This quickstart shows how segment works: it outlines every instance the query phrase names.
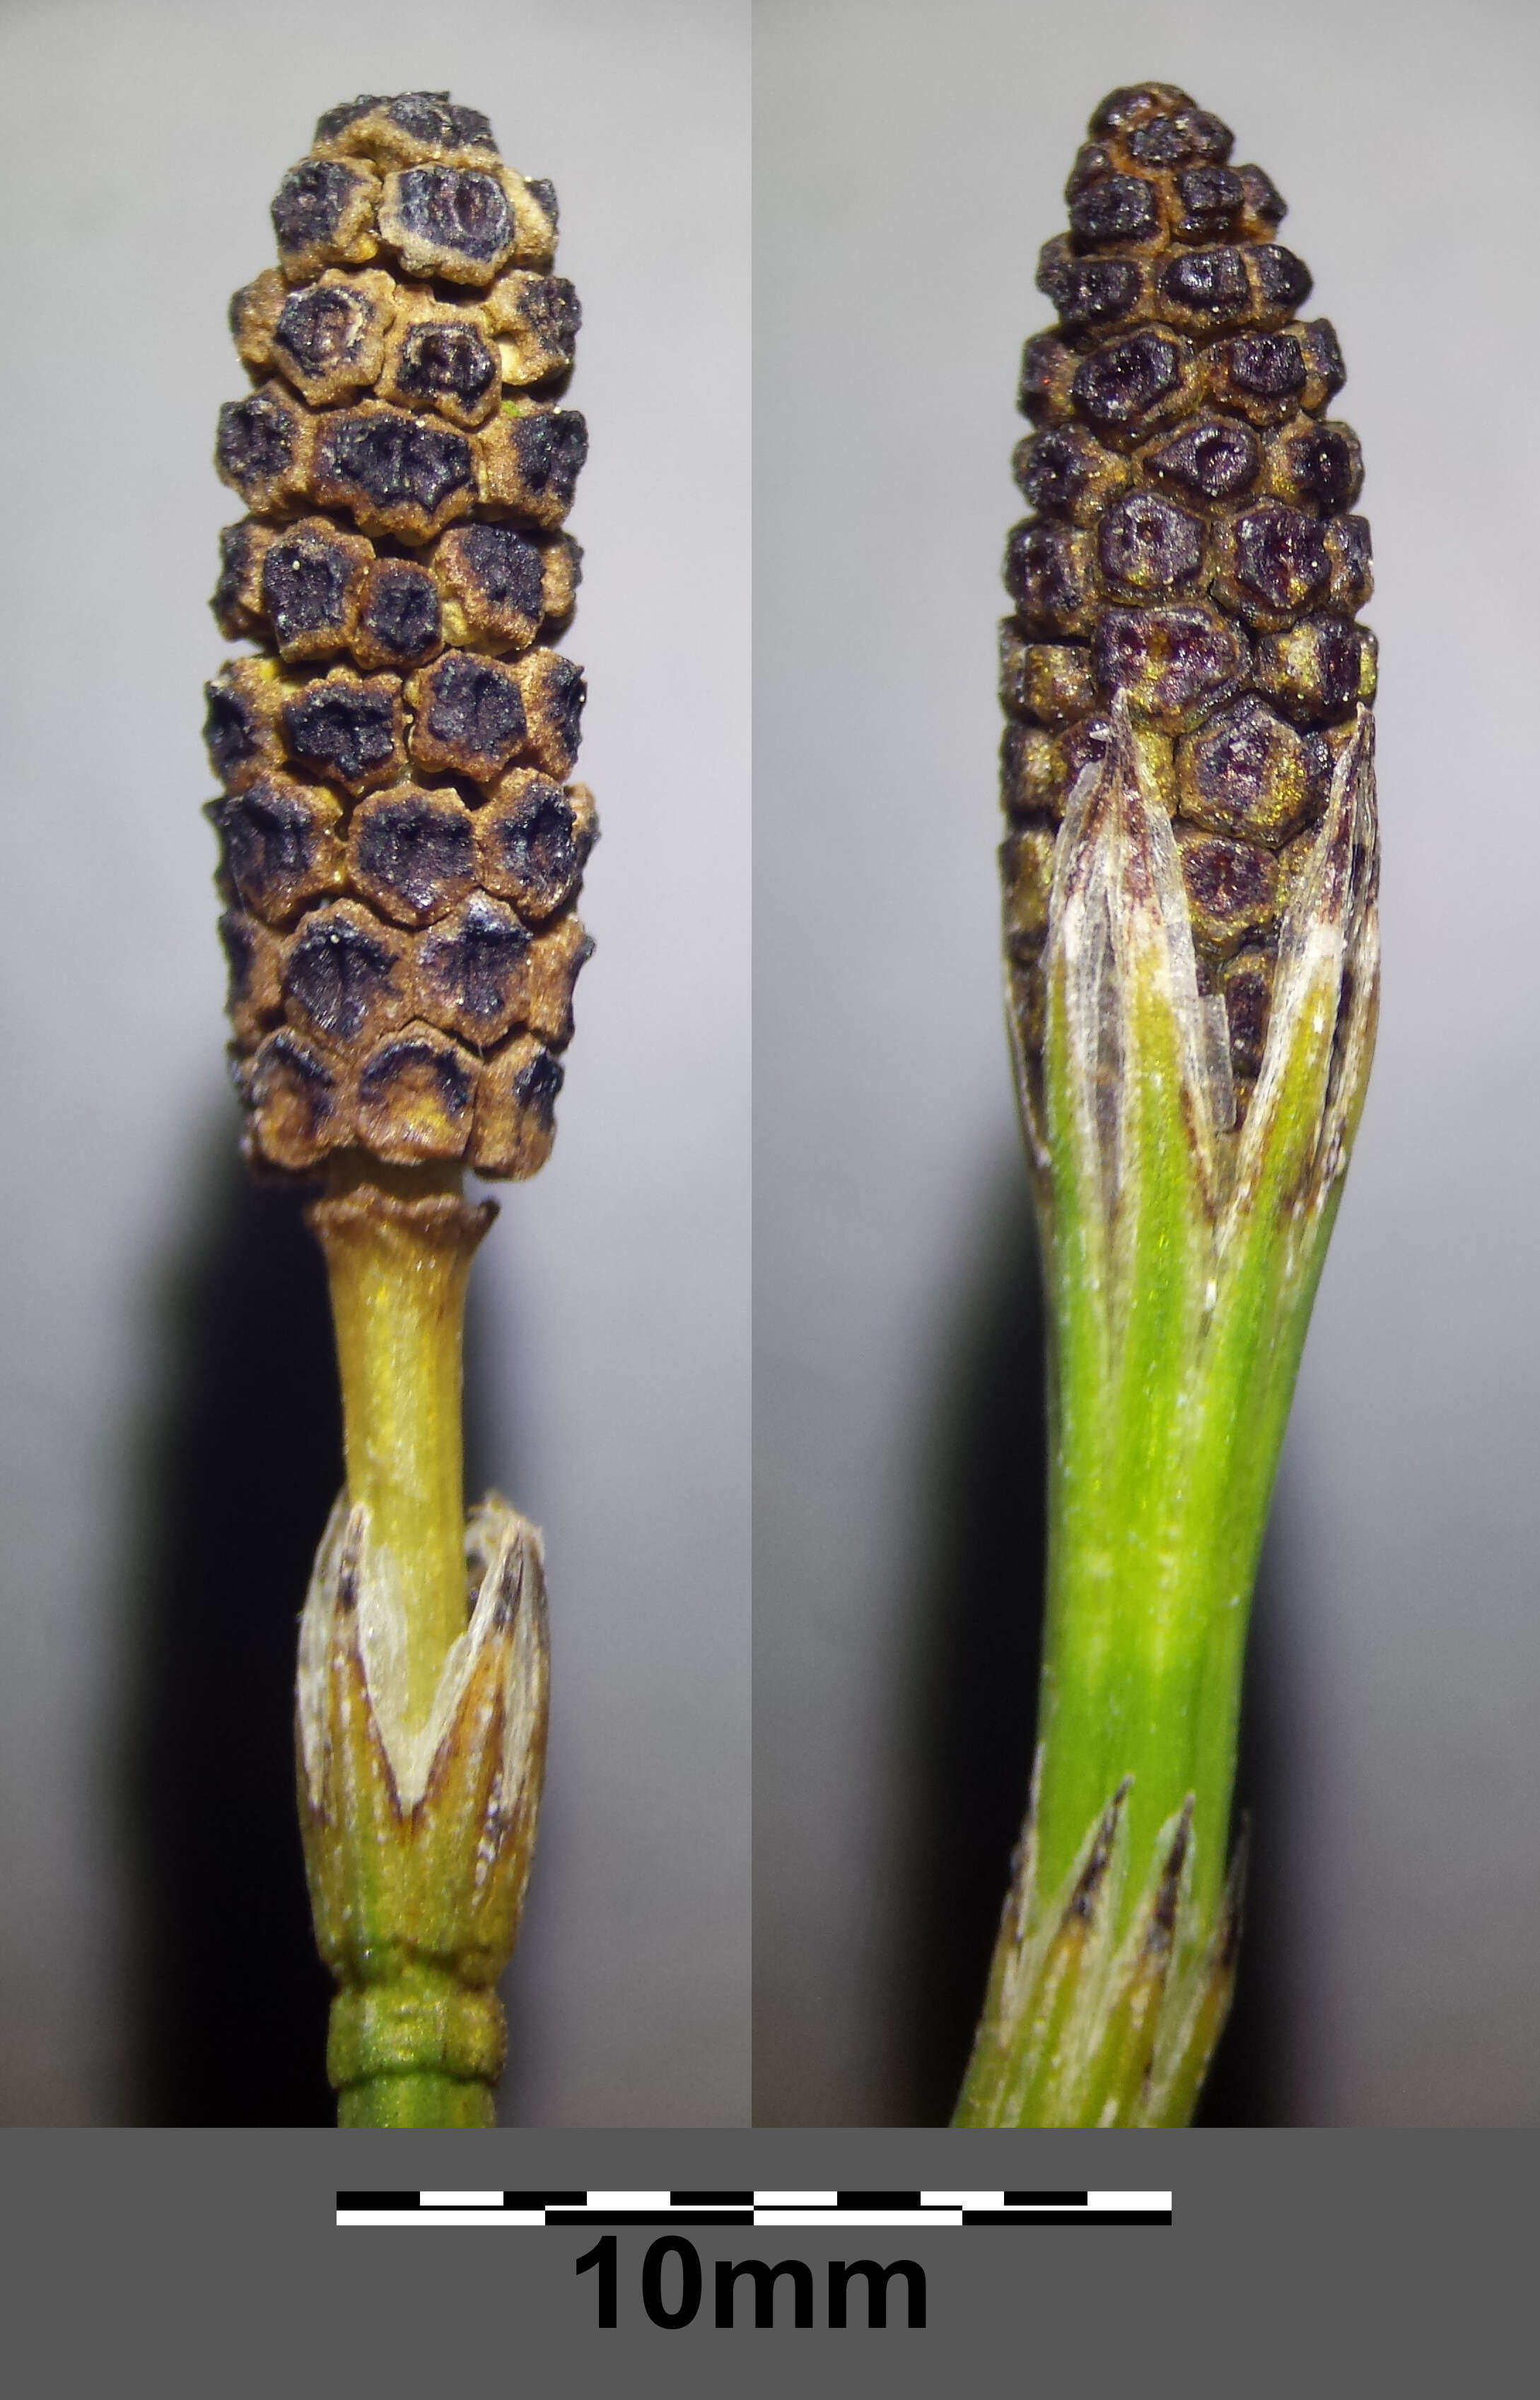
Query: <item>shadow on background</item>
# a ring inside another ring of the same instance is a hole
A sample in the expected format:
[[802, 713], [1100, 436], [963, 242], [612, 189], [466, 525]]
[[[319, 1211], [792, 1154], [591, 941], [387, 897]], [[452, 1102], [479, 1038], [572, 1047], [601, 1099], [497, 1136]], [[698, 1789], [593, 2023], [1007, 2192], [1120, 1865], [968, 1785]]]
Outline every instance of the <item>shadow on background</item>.
[[[901, 1932], [904, 2011], [893, 2121], [931, 2125], [948, 2121], [966, 2065], [1029, 1788], [1043, 1622], [1046, 1449], [1043, 1369], [1043, 1308], [1030, 1203], [1024, 1174], [1002, 1198], [979, 1248], [980, 1273], [960, 1316], [950, 1358], [941, 1367], [930, 1467], [931, 1569], [922, 1594], [914, 1750], [920, 1803], [910, 1827], [912, 1907]], [[1286, 1804], [1280, 1744], [1277, 1544], [1272, 1541], [1261, 1576], [1248, 1658], [1237, 1797], [1253, 1824], [1247, 1926], [1236, 1999], [1204, 2098], [1199, 2123], [1258, 2126], [1288, 2123], [1289, 2073], [1284, 2006], [1283, 1898], [1269, 1834]]]
[[[320, 1250], [301, 1220], [302, 1196], [251, 1183], [225, 1125], [203, 1186], [205, 1204], [158, 1304], [163, 1402], [143, 1459], [137, 1682], [124, 1731], [129, 1921], [133, 1951], [129, 2121], [162, 2125], [324, 2125], [335, 2120], [323, 2066], [330, 1986], [311, 1936], [295, 1808], [292, 1705], [298, 1616], [319, 1537], [342, 1480], [341, 1425], [325, 1275]], [[472, 1333], [467, 1351], [468, 1484], [482, 1489], [483, 1348]]]

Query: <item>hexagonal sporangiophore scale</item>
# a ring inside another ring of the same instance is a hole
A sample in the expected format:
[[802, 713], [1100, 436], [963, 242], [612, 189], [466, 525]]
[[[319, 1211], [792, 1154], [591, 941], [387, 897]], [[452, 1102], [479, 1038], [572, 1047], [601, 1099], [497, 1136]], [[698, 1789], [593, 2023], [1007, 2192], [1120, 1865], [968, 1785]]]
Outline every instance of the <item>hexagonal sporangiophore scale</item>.
[[1113, 696], [1124, 694], [1172, 818], [1190, 903], [1201, 991], [1225, 1002], [1237, 1106], [1244, 1112], [1262, 1050], [1280, 920], [1329, 794], [1334, 761], [1375, 685], [1374, 638], [1356, 619], [1372, 591], [1368, 523], [1353, 511], [1362, 482], [1361, 452], [1351, 428], [1327, 415], [1345, 373], [1328, 320], [1303, 318], [1311, 274], [1275, 237], [1286, 206], [1259, 168], [1230, 166], [1231, 132], [1174, 86], [1149, 84], [1115, 90], [1096, 112], [1067, 186], [1070, 230], [1045, 244], [1036, 280], [1057, 311], [1057, 325], [1026, 343], [1018, 399], [1034, 430], [1015, 452], [1015, 479], [1034, 512], [1008, 539], [1004, 578], [1015, 607], [1002, 629], [1002, 798], [1011, 828], [1001, 852], [1008, 961], [1015, 1012], [1030, 1044], [1042, 1024], [1042, 961], [1056, 832], [1074, 779], [1107, 745]]
[[592, 947], [574, 908], [597, 827], [591, 794], [570, 783], [585, 695], [582, 671], [551, 646], [574, 609], [581, 552], [563, 528], [588, 443], [582, 416], [563, 403], [581, 314], [571, 284], [554, 274], [556, 195], [503, 165], [486, 118], [436, 92], [346, 102], [320, 117], [309, 155], [284, 176], [271, 210], [280, 259], [234, 296], [229, 321], [253, 389], [221, 410], [215, 464], [248, 512], [223, 534], [213, 614], [226, 638], [255, 645], [209, 685], [208, 748], [225, 794], [207, 810], [221, 839], [221, 934], [229, 966], [233, 1073], [247, 1112], [246, 1151], [260, 1168], [312, 1176], [331, 1154], [360, 1149], [393, 1165], [461, 1159], [485, 1176], [527, 1177], [550, 1152], [575, 979]]

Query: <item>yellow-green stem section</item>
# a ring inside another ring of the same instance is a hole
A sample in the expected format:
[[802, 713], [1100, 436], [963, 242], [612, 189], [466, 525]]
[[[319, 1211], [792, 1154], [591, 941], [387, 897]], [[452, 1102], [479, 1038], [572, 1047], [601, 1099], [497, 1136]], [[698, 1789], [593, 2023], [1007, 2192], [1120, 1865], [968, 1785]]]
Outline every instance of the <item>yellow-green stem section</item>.
[[[463, 1480], [462, 1371], [464, 1306], [470, 1261], [494, 1210], [469, 1207], [460, 1194], [458, 1171], [398, 1170], [360, 1162], [335, 1171], [329, 1194], [307, 1212], [326, 1259], [342, 1388], [348, 1500], [368, 1509], [372, 1553], [401, 1596], [403, 1626], [402, 1697], [408, 1732], [425, 1725], [431, 1712], [447, 1653], [466, 1630], [469, 1601]], [[424, 2067], [340, 2077], [340, 2126], [488, 2126], [495, 2121], [491, 2082]], [[406, 1995], [417, 1971], [410, 1970], [384, 1987]]]
[[462, 1415], [462, 1332], [469, 1264], [493, 1211], [470, 1207], [459, 1195], [457, 1172], [370, 1166], [339, 1178], [331, 1193], [308, 1212], [327, 1261], [343, 1401], [348, 1498], [370, 1511], [371, 1538], [403, 1596], [406, 1627], [405, 1697], [411, 1726], [421, 1726], [429, 1716], [444, 1658], [467, 1625]]
[[492, 2128], [496, 2122], [493, 2089], [484, 2081], [466, 2081], [443, 2074], [381, 2074], [348, 2090], [340, 2096], [337, 2120], [340, 2128]]

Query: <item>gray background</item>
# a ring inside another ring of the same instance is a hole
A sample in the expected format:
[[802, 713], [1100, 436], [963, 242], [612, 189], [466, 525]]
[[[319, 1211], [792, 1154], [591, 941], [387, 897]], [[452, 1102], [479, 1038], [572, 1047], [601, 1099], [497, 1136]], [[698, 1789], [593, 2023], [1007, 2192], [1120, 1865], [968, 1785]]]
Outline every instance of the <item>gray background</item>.
[[1342, 411], [1364, 439], [1381, 594], [1384, 1011], [1376, 1074], [1305, 1357], [1261, 1625], [1271, 1780], [1260, 1822], [1274, 2107], [1305, 2125], [1540, 2122], [1540, 1275], [1535, 1271], [1540, 955], [1533, 662], [1540, 644], [1534, 397], [1540, 391], [1540, 30], [1530, 7], [1476, 5], [781, 0], [756, 15], [756, 2117], [773, 2123], [889, 2122], [907, 2107], [906, 1906], [917, 1827], [918, 1686], [937, 1631], [923, 1622], [934, 1587], [935, 1454], [947, 1437], [949, 1378], [991, 1275], [1008, 1281], [1023, 1208], [1011, 1093], [1001, 1026], [993, 865], [997, 574], [1005, 528], [1021, 510], [1008, 476], [1016, 358], [1051, 312], [1032, 285], [1038, 244], [1062, 227], [1062, 187], [1083, 125], [1106, 89], [1149, 75], [1181, 83], [1232, 127], [1292, 203], [1284, 235], [1313, 273], [1345, 347]]
[[[11, 4], [0, 20], [7, 92], [3, 786], [5, 1244], [0, 1251], [0, 2121], [119, 2121], [146, 2105], [137, 2057], [147, 1875], [134, 1801], [157, 1720], [143, 1690], [163, 1427], [187, 1402], [182, 1388], [198, 1259], [239, 1205], [223, 1057], [199, 688], [225, 648], [205, 607], [218, 527], [239, 513], [210, 464], [218, 402], [245, 388], [225, 327], [226, 300], [274, 255], [266, 203], [320, 109], [362, 89], [443, 86], [491, 115], [506, 156], [556, 182], [564, 208], [561, 260], [587, 317], [572, 399], [588, 412], [593, 443], [572, 528], [587, 547], [586, 581], [567, 648], [588, 667], [591, 702], [581, 770], [593, 783], [605, 826], [583, 910], [600, 944], [581, 992], [560, 1139], [533, 1184], [505, 1188], [473, 1284], [481, 1467], [545, 1528], [555, 1640], [548, 1809], [513, 1984], [515, 2061], [507, 2098], [527, 2122], [717, 2123], [746, 2116], [748, 1904], [748, 43], [746, 11], [711, 0]], [[286, 1649], [300, 1588], [272, 1589], [222, 1651], [238, 1736], [246, 1634]], [[215, 1562], [175, 1639], [207, 1646], [232, 1604]], [[206, 1849], [216, 1878], [247, 1804], [227, 1775]], [[263, 1975], [267, 1926], [252, 1907], [249, 1981]]]
[[[670, 2395], [844, 2395], [865, 2388], [925, 2400], [962, 2369], [975, 2388], [1070, 2390], [1097, 2400], [1171, 2382], [1199, 2400], [1291, 2400], [1302, 2390], [1508, 2390], [1529, 2348], [1533, 2146], [1478, 2133], [1425, 2135], [755, 2132], [336, 2134], [0, 2136], [20, 2204], [7, 2232], [7, 2341], [23, 2361], [34, 2341], [71, 2389], [120, 2376], [125, 2351], [154, 2354], [157, 2392], [204, 2395], [217, 2356], [220, 2393], [257, 2400], [294, 2383], [297, 2355], [313, 2381], [408, 2400], [443, 2384], [448, 2336], [457, 2373], [482, 2388], [666, 2390]], [[618, 2327], [597, 2329], [593, 2272], [574, 2274], [594, 2240], [585, 2229], [336, 2230], [334, 2193], [350, 2188], [775, 2189], [1018, 2187], [1171, 2189], [1170, 2228], [868, 2231], [697, 2230], [704, 2302], [692, 2325], [671, 2332], [643, 2317], [637, 2282], [651, 2231], [620, 2231]], [[880, 2333], [862, 2326], [859, 2284], [845, 2331], [825, 2325], [825, 2260], [915, 2257], [927, 2276], [927, 2325], [910, 2332], [901, 2304]], [[743, 2292], [732, 2334], [714, 2326], [714, 2260], [807, 2258], [815, 2274], [815, 2326], [794, 2330], [783, 2282], [773, 2330], [755, 2331]], [[83, 2261], [95, 2306], [79, 2305]]]

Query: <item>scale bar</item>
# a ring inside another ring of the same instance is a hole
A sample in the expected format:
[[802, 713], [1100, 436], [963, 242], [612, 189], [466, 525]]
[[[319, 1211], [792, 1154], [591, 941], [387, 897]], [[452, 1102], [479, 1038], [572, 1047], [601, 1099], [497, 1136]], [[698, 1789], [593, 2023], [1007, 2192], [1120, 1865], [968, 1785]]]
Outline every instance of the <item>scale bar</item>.
[[340, 2228], [497, 2226], [513, 2229], [774, 2227], [927, 2229], [1171, 2226], [1174, 2207], [1170, 2191], [969, 2190], [848, 2188], [833, 2192], [764, 2189], [589, 2190], [547, 2189], [511, 2191], [338, 2190], [335, 2221]]

